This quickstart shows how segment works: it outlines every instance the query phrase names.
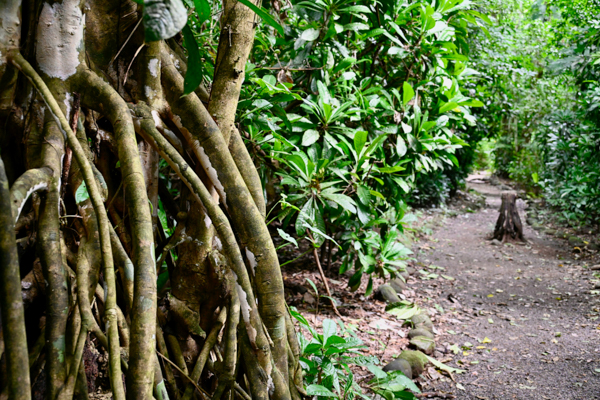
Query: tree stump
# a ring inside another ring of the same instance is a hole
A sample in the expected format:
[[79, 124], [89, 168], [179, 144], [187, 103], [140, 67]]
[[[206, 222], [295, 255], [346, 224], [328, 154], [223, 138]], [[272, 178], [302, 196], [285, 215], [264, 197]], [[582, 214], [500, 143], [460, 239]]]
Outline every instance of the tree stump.
[[493, 239], [496, 239], [505, 242], [508, 237], [521, 241], [524, 241], [522, 223], [516, 205], [517, 195], [517, 191], [503, 191], [501, 195], [502, 202], [500, 210], [500, 214], [497, 221], [493, 236]]

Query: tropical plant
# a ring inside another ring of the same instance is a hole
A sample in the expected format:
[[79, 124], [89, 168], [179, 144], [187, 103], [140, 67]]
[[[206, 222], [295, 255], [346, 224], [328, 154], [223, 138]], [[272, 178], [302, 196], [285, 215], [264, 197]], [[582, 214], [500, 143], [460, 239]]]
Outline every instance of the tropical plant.
[[371, 381], [369, 389], [374, 393], [382, 396], [386, 399], [406, 399], [415, 400], [414, 396], [408, 389], [416, 393], [420, 392], [416, 385], [400, 372], [387, 373], [375, 365], [380, 362], [376, 357], [363, 355], [360, 351], [366, 347], [361, 340], [339, 320], [324, 319], [321, 326], [322, 334], [318, 332], [302, 315], [292, 308], [291, 312], [302, 328], [310, 334], [310, 338], [306, 338], [301, 330], [298, 334], [301, 351], [300, 362], [305, 372], [305, 377], [307, 386], [306, 391], [309, 396], [315, 396], [319, 399], [333, 398], [337, 399], [372, 398], [372, 393], [365, 393], [356, 381], [351, 367], [366, 366], [376, 377]]

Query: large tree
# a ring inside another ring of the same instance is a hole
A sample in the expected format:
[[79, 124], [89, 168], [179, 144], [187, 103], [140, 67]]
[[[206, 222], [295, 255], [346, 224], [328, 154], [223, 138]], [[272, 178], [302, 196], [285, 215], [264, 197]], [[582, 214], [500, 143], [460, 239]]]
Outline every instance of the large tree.
[[[78, 1], [4, 0], [0, 6], [0, 233], [2, 326], [6, 353], [2, 395], [17, 399], [30, 398], [28, 354], [35, 369], [37, 358], [45, 358], [45, 398], [86, 397], [86, 376], [81, 365], [89, 332], [108, 353], [111, 390], [115, 399], [180, 397], [238, 395], [247, 398], [298, 399], [303, 392], [298, 344], [286, 306], [277, 255], [265, 222], [265, 203], [258, 173], [234, 124], [245, 65], [254, 39], [255, 13], [236, 0], [223, 0], [220, 18], [221, 33], [211, 89], [184, 80], [188, 63], [178, 35], [186, 22], [188, 10], [177, 0], [146, 1], [144, 6], [128, 0]], [[45, 283], [26, 296], [45, 296], [43, 327], [25, 327], [21, 285], [39, 280], [41, 270]], [[169, 288], [157, 293], [157, 276], [164, 262], [168, 267]], [[91, 305], [95, 297], [103, 314], [99, 322]], [[166, 224], [157, 215], [160, 208], [169, 218]], [[193, 32], [187, 27], [184, 36], [193, 40]], [[179, 245], [178, 258], [170, 250]]]

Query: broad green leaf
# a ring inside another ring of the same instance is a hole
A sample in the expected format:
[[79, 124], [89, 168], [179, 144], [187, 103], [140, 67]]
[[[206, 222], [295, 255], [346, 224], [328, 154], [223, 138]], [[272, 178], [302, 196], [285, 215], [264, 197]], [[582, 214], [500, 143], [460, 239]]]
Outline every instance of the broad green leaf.
[[409, 83], [405, 81], [403, 84], [403, 105], [406, 106], [410, 100], [414, 98], [415, 94], [415, 93], [412, 87]]
[[369, 279], [369, 281], [367, 287], [365, 291], [365, 296], [369, 296], [372, 293], [373, 289], [373, 279], [372, 275]]
[[371, 13], [371, 11], [367, 6], [361, 5], [353, 5], [355, 6], [351, 6], [340, 9], [339, 12], [343, 12], [362, 13]]
[[393, 173], [405, 170], [406, 168], [399, 166], [391, 166], [389, 167], [384, 167], [378, 168], [379, 172], [384, 173]]
[[428, 36], [445, 30], [449, 27], [448, 26], [445, 22], [441, 21], [436, 21], [436, 22], [433, 28], [430, 29], [427, 33]]
[[374, 190], [370, 190], [370, 194], [376, 197], [380, 198], [384, 200], [386, 200], [384, 196], [379, 192]]
[[459, 164], [458, 160], [455, 155], [451, 154], [447, 154], [446, 156], [450, 159], [457, 168], [460, 167]]
[[322, 324], [323, 328], [323, 343], [326, 343], [328, 339], [337, 333], [337, 325], [334, 320], [329, 319], [325, 319]]
[[399, 136], [397, 138], [396, 151], [399, 157], [403, 157], [406, 153], [407, 151], [407, 147], [405, 142], [403, 138]]
[[331, 397], [337, 398], [337, 395], [332, 392], [328, 389], [322, 385], [312, 384], [313, 385], [309, 385], [306, 389], [306, 393], [308, 396], [312, 396]]
[[180, 32], [187, 22], [187, 11], [181, 0], [147, 0], [144, 2], [143, 19], [146, 43], [171, 38]]
[[315, 40], [319, 37], [320, 31], [314, 28], [310, 28], [304, 31], [303, 31], [300, 37], [303, 40], [310, 42]]
[[464, 106], [477, 107], [483, 107], [484, 105], [484, 103], [479, 100], [473, 99], [471, 99], [467, 101], [460, 102], [460, 105]]
[[370, 29], [369, 25], [362, 23], [354, 22], [356, 23], [350, 23], [343, 26], [343, 31], [351, 30], [354, 31], [366, 30]]
[[443, 113], [448, 111], [451, 110], [455, 109], [459, 105], [455, 102], [450, 102], [445, 104], [439, 109], [439, 113]]
[[314, 199], [311, 197], [304, 205], [301, 209], [298, 215], [295, 226], [297, 235], [304, 235], [307, 228], [311, 223], [313, 218], [314, 213], [313, 208], [313, 203]]
[[355, 133], [354, 138], [354, 148], [358, 156], [360, 154], [363, 148], [366, 143], [368, 134], [366, 131], [359, 131]]
[[86, 185], [84, 181], [82, 181], [80, 185], [76, 191], [75, 196], [76, 203], [79, 205], [80, 204], [86, 200], [89, 199], [89, 193], [88, 193]]
[[184, 38], [184, 43], [188, 53], [188, 68], [184, 80], [184, 88], [183, 97], [195, 91], [203, 80], [202, 71], [202, 64], [198, 44], [189, 25], [186, 25], [182, 31]]
[[420, 390], [412, 380], [399, 371], [395, 373], [398, 375], [396, 376], [395, 376], [393, 380], [389, 383], [396, 383], [401, 385], [405, 388], [409, 389], [412, 391], [416, 393], [421, 393], [421, 391]]
[[248, 0], [237, 0], [246, 6], [256, 13], [263, 21], [272, 27], [282, 36], [284, 36], [284, 31], [282, 26], [263, 8], [257, 6]]
[[380, 368], [374, 365], [368, 365], [367, 367], [370, 372], [374, 374], [377, 379], [383, 379], [387, 378], [387, 373]]
[[319, 138], [320, 136], [318, 131], [311, 129], [307, 130], [306, 130], [303, 136], [302, 141], [302, 145], [305, 146], [309, 146], [316, 142]]
[[338, 204], [351, 213], [356, 213], [355, 202], [349, 197], [345, 195], [341, 194], [330, 193], [322, 192], [321, 195], [325, 198], [330, 200]]
[[360, 202], [365, 205], [369, 205], [370, 201], [370, 197], [371, 195], [368, 188], [362, 185], [358, 185], [357, 188], [357, 194]]
[[196, 11], [198, 17], [198, 21], [200, 26], [207, 20], [210, 18], [211, 14], [211, 4], [207, 1], [209, 0], [194, 0], [195, 11]]

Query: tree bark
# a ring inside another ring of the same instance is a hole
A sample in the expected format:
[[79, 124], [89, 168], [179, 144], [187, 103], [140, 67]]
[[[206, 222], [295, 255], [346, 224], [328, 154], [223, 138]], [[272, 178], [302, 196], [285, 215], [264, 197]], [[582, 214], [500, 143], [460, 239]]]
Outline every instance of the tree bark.
[[501, 196], [502, 202], [500, 210], [500, 214], [497, 221], [493, 236], [493, 238], [504, 242], [509, 238], [520, 241], [524, 241], [523, 232], [523, 228], [517, 208], [516, 201], [518, 196], [516, 191], [504, 191]]

